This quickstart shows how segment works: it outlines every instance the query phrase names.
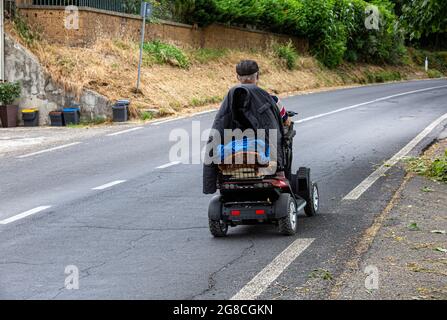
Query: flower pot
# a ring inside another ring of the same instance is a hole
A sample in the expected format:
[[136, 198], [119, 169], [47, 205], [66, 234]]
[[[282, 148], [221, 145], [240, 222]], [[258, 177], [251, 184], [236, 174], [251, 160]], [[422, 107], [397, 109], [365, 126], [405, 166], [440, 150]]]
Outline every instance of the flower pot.
[[12, 127], [16, 127], [17, 126], [18, 112], [18, 106], [16, 105], [7, 105], [5, 106], [0, 106], [0, 117], [2, 124], [4, 128]]

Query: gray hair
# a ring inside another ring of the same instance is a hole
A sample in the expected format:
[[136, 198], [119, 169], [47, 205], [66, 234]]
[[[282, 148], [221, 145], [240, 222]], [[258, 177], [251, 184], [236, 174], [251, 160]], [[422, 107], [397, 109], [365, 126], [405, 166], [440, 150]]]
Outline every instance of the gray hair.
[[238, 76], [239, 81], [243, 83], [248, 82], [256, 82], [258, 79], [258, 72], [255, 73], [250, 75]]

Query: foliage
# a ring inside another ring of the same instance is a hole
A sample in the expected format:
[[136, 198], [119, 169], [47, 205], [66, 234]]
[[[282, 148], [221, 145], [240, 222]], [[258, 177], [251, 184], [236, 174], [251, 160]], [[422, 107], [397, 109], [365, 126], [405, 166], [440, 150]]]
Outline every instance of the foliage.
[[402, 6], [402, 14], [400, 19], [410, 39], [419, 39], [424, 36], [429, 36], [430, 34], [443, 33], [447, 33], [447, 1], [443, 0], [404, 0]]
[[368, 82], [371, 83], [381, 83], [391, 81], [397, 81], [402, 79], [402, 78], [401, 74], [397, 71], [381, 71], [379, 72], [374, 72], [376, 73], [370, 72], [365, 72], [366, 77]]
[[289, 70], [294, 70], [296, 67], [296, 62], [298, 58], [298, 54], [292, 42], [290, 41], [286, 44], [282, 44], [274, 46], [274, 51], [276, 55], [286, 66]]
[[4, 83], [0, 83], [0, 102], [4, 105], [11, 105], [16, 99], [20, 97], [21, 93], [21, 84], [18, 82], [2, 82]]
[[158, 40], [155, 40], [144, 44], [143, 48], [145, 53], [152, 58], [154, 58], [156, 63], [163, 64], [168, 64], [182, 68], [189, 68], [190, 64], [189, 59], [181, 49], [175, 46], [170, 44], [164, 43]]
[[447, 183], [447, 149], [442, 156], [438, 157], [432, 161], [426, 158], [407, 158], [407, 166], [409, 171], [432, 178], [434, 180], [443, 182]]
[[430, 78], [440, 78], [444, 76], [441, 72], [435, 69], [429, 69], [427, 72], [427, 76]]
[[14, 29], [25, 43], [28, 47], [33, 45], [35, 41], [37, 41], [41, 39], [39, 32], [30, 28], [30, 27], [23, 17], [18, 14], [16, 14], [12, 20]]
[[193, 58], [200, 63], [204, 64], [213, 61], [217, 60], [227, 55], [228, 51], [229, 50], [221, 49], [205, 48], [201, 48], [196, 50], [193, 52]]

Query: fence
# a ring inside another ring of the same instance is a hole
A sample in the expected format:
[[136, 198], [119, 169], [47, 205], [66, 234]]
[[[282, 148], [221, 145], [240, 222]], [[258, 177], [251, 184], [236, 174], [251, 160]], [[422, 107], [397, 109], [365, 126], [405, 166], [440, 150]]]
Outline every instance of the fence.
[[130, 0], [18, 0], [14, 1], [18, 4], [25, 5], [50, 6], [71, 6], [86, 7], [110, 11], [123, 13], [138, 14], [140, 10], [140, 1]]

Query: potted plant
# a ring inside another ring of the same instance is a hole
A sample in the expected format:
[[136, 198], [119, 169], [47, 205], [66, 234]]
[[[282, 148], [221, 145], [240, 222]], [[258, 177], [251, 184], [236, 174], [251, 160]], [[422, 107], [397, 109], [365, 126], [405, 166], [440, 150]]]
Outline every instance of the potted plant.
[[19, 82], [4, 82], [0, 84], [0, 117], [3, 127], [13, 127], [17, 126], [18, 105], [14, 105], [15, 100], [20, 97], [21, 91], [21, 86]]

